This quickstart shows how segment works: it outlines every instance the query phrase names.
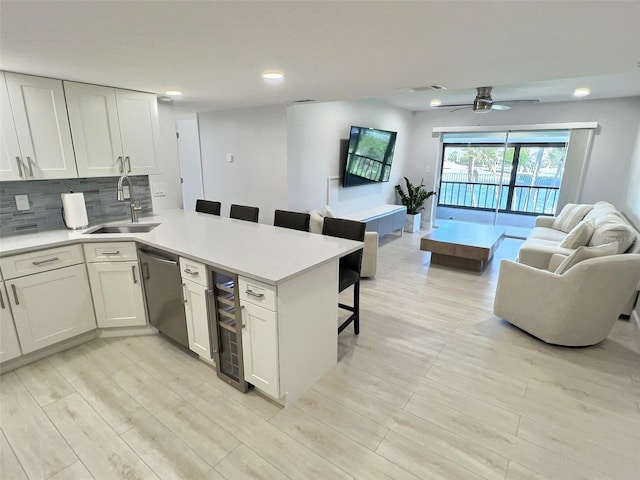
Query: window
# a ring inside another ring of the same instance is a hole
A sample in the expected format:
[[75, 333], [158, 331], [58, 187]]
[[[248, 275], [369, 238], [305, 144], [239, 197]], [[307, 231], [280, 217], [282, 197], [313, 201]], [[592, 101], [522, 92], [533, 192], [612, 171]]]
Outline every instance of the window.
[[531, 132], [496, 132], [444, 134], [442, 166], [438, 199], [438, 206], [466, 208], [535, 215], [546, 214], [553, 215], [556, 210], [565, 162], [569, 131], [536, 131]]

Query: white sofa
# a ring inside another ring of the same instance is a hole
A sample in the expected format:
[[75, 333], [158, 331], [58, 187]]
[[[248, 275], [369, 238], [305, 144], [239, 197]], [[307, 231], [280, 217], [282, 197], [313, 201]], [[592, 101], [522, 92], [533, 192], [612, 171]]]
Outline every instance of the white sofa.
[[[559, 222], [565, 210], [557, 217], [537, 217], [534, 229], [519, 250], [517, 262], [537, 268], [553, 271], [562, 257], [570, 255], [576, 247], [572, 248], [564, 248], [561, 244], [571, 233], [567, 226], [571, 227], [573, 223], [577, 223], [581, 221], [592, 222], [594, 227], [594, 232], [588, 241], [588, 246], [595, 246], [619, 240], [621, 249], [618, 253], [640, 253], [640, 234], [612, 204], [603, 201], [590, 205], [583, 205], [585, 212], [584, 217], [565, 224], [564, 230], [559, 229]], [[550, 263], [555, 255], [560, 255], [554, 259], [554, 263]]]
[[[361, 277], [366, 278], [375, 276], [377, 270], [378, 232], [365, 232], [362, 263], [361, 270]], [[310, 222], [310, 232], [320, 234], [322, 233], [323, 224], [325, 216], [335, 216], [331, 210], [326, 205], [322, 213], [315, 211], [310, 212], [311, 217]]]
[[633, 294], [640, 280], [640, 254], [616, 254], [584, 260], [570, 267], [564, 273], [558, 274], [507, 260], [501, 261], [494, 305], [495, 314], [547, 343], [568, 346], [584, 346], [593, 345], [605, 339], [619, 316], [620, 308]]

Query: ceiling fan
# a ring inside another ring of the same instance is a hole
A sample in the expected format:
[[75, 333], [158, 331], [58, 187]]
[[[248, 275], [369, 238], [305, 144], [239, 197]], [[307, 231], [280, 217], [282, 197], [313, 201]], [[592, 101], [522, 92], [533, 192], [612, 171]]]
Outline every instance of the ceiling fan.
[[485, 113], [494, 110], [506, 110], [510, 109], [512, 105], [516, 104], [531, 103], [537, 103], [541, 101], [538, 99], [512, 100], [494, 101], [491, 96], [491, 92], [493, 87], [489, 86], [477, 87], [477, 95], [472, 103], [460, 104], [450, 104], [432, 105], [436, 108], [459, 107], [452, 110], [452, 112], [468, 108], [477, 113]]

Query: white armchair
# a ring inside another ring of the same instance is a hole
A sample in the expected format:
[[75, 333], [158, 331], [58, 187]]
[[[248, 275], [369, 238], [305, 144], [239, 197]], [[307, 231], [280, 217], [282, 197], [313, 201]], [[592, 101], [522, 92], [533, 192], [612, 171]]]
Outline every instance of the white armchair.
[[501, 262], [494, 304], [494, 313], [512, 324], [550, 344], [570, 346], [584, 346], [596, 344], [606, 338], [625, 305], [634, 294], [640, 278], [640, 254], [619, 254], [585, 260], [573, 266], [562, 275], [507, 260]]

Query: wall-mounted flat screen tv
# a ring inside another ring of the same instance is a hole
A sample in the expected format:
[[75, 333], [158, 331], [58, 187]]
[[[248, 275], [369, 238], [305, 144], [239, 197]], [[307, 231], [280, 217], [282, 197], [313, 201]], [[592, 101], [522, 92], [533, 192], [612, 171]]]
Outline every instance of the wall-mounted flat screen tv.
[[343, 179], [343, 187], [349, 187], [389, 181], [397, 133], [389, 131], [355, 126], [351, 126], [347, 157]]

